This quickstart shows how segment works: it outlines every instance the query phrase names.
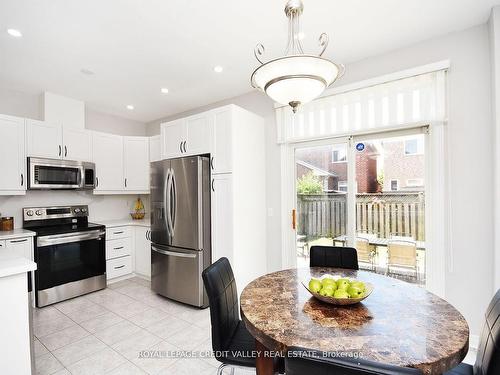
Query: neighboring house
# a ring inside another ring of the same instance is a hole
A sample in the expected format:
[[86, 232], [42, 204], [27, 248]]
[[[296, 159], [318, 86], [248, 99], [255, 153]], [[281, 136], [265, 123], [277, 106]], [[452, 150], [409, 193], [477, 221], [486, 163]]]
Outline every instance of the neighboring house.
[[409, 137], [402, 139], [389, 140], [383, 142], [384, 156], [383, 164], [384, 176], [384, 182], [383, 191], [422, 191], [424, 188], [425, 164], [424, 147], [424, 140], [423, 136], [418, 136], [414, 137]]
[[[324, 191], [347, 191], [347, 150], [345, 145], [328, 145], [316, 147], [300, 149], [296, 150], [297, 170], [297, 178], [301, 178], [304, 175], [312, 171], [315, 175], [319, 176], [324, 185]], [[374, 193], [378, 191], [379, 187], [377, 180], [377, 160], [378, 152], [371, 144], [367, 144], [364, 152], [356, 152], [357, 188], [357, 193]]]

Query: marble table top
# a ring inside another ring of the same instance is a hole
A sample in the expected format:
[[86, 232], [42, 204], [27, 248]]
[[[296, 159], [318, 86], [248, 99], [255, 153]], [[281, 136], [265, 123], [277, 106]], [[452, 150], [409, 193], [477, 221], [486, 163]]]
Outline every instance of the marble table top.
[[[426, 374], [440, 374], [458, 365], [468, 353], [469, 329], [463, 316], [449, 303], [420, 287], [388, 277], [369, 272], [330, 268], [302, 268], [281, 271], [262, 276], [246, 286], [241, 295], [241, 312], [242, 318], [251, 334], [270, 350], [286, 351], [288, 347], [297, 346], [309, 349], [357, 353], [361, 358], [384, 363], [421, 369]], [[348, 306], [335, 306], [323, 303], [311, 296], [301, 283], [309, 281], [311, 277], [319, 277], [326, 273], [354, 278], [372, 283], [375, 289], [370, 296], [359, 304]]]

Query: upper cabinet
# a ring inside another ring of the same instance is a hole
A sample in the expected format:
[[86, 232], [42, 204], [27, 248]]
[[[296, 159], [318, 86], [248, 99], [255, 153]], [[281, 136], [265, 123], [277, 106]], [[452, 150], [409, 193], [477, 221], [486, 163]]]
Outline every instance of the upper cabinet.
[[27, 120], [27, 155], [33, 157], [60, 159], [83, 161], [91, 161], [91, 133], [85, 129], [68, 128], [64, 127], [59, 124], [55, 124], [42, 121], [31, 120]]
[[161, 137], [162, 136], [158, 135], [157, 136], [153, 136], [149, 138], [149, 161], [152, 162], [158, 161], [162, 159], [161, 152]]
[[97, 193], [102, 192], [108, 192], [125, 190], [125, 183], [123, 169], [123, 137], [115, 135], [95, 132], [93, 132], [92, 139], [93, 161], [96, 165], [96, 186], [94, 191]]
[[25, 140], [25, 120], [22, 118], [0, 115], [0, 170], [1, 174], [0, 183], [0, 195], [16, 195], [25, 194], [27, 182], [26, 171]]
[[212, 128], [212, 114], [209, 112], [181, 119], [166, 123], [161, 124], [161, 133], [162, 159], [167, 159], [185, 156], [202, 154], [210, 152]]
[[232, 138], [233, 112], [232, 107], [225, 107], [221, 109], [214, 111], [213, 115], [214, 117], [214, 121], [212, 143], [211, 168], [213, 174], [224, 173], [232, 173], [232, 151], [233, 143]]
[[62, 126], [59, 124], [54, 124], [42, 121], [31, 120], [27, 120], [27, 138], [26, 142], [27, 150], [27, 156], [45, 158], [61, 159], [63, 156]]
[[91, 136], [91, 132], [86, 130], [69, 128], [64, 127], [63, 132], [63, 158], [68, 160], [87, 161], [92, 160], [92, 156], [91, 147], [92, 143]]
[[124, 137], [123, 143], [124, 147], [124, 168], [125, 190], [140, 191], [149, 191], [149, 137]]

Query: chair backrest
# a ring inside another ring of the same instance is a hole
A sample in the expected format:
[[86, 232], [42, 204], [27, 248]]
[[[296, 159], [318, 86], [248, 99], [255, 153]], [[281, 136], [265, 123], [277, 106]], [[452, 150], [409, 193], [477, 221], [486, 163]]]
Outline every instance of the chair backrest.
[[329, 375], [333, 374], [346, 375], [374, 374], [379, 375], [422, 375], [421, 371], [417, 369], [396, 366], [379, 363], [358, 358], [352, 358], [345, 356], [341, 358], [333, 356], [324, 356], [322, 352], [312, 351], [300, 348], [289, 348], [285, 361], [285, 373], [288, 375], [304, 375], [308, 374], [321, 375]]
[[228, 344], [234, 333], [239, 322], [239, 309], [237, 289], [236, 284], [231, 266], [227, 258], [221, 258], [202, 272], [202, 277], [209, 301], [212, 332], [212, 346], [214, 351], [224, 351], [228, 349]]
[[371, 260], [371, 250], [369, 242], [369, 240], [365, 238], [361, 237], [357, 237], [356, 239], [356, 243], [355, 245], [357, 252], [358, 261], [366, 262], [370, 262]]
[[312, 246], [310, 249], [310, 267], [332, 267], [359, 270], [359, 267], [356, 249], [349, 247], [321, 246]]
[[388, 253], [388, 263], [392, 265], [397, 265], [411, 267], [416, 267], [417, 263], [416, 256], [416, 243], [411, 241], [401, 240], [390, 240], [387, 245]]
[[485, 316], [485, 321], [480, 339], [474, 370], [474, 375], [487, 375], [500, 374], [500, 288], [491, 301], [487, 309]]

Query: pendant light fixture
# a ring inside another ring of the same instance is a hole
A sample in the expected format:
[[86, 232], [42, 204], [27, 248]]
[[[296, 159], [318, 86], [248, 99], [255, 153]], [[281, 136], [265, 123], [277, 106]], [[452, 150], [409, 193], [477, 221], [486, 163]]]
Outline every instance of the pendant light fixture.
[[280, 104], [289, 105], [295, 113], [300, 105], [311, 101], [321, 95], [325, 89], [337, 80], [344, 72], [344, 66], [330, 61], [322, 56], [328, 45], [329, 39], [326, 33], [321, 34], [319, 38], [319, 45], [322, 51], [317, 55], [304, 54], [301, 42], [300, 17], [303, 12], [303, 4], [301, 0], [288, 0], [285, 9], [285, 13], [289, 20], [288, 41], [285, 56], [274, 59], [265, 63], [261, 59], [265, 50], [263, 44], [258, 44], [254, 50], [255, 57], [262, 65], [255, 70], [251, 77], [252, 86], [264, 92], [272, 99]]

